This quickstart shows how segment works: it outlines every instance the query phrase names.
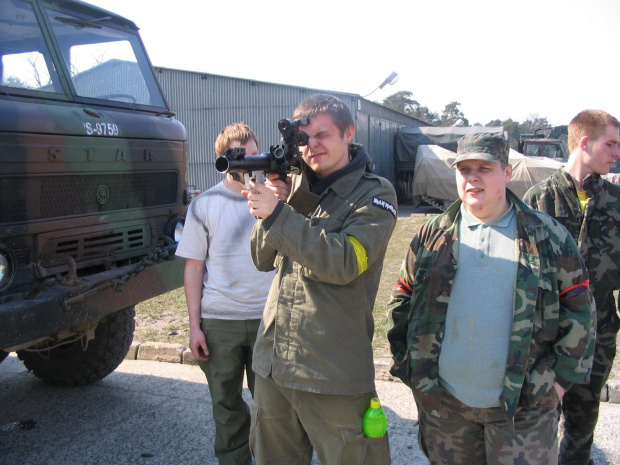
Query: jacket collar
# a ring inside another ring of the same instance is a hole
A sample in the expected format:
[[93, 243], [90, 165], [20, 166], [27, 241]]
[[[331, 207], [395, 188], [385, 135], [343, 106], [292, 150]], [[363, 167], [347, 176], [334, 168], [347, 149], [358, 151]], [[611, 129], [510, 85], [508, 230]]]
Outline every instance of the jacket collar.
[[[597, 173], [591, 173], [585, 177], [582, 183], [582, 187], [590, 198], [594, 198], [596, 203], [605, 187], [605, 180]], [[561, 167], [556, 173], [554, 177], [560, 193], [566, 193], [570, 192], [573, 201], [578, 203], [577, 196], [577, 190], [573, 178], [565, 169], [565, 167]]]
[[[513, 204], [516, 210], [518, 221], [522, 223], [524, 226], [537, 227], [541, 225], [541, 221], [533, 214], [531, 209], [509, 189], [506, 189], [507, 197]], [[442, 227], [447, 228], [457, 222], [460, 218], [460, 210], [462, 202], [461, 200], [457, 200], [448, 208], [444, 214], [445, 215], [440, 224]]]
[[300, 175], [293, 176], [293, 191], [287, 202], [292, 207], [299, 213], [305, 216], [311, 215], [316, 209], [324, 195], [331, 190], [337, 195], [342, 198], [347, 197], [354, 189], [365, 172], [369, 171], [368, 164], [371, 160], [363, 146], [355, 144], [351, 144], [350, 151], [352, 158], [352, 162], [345, 167], [321, 181], [328, 181], [322, 189], [320, 195], [311, 191], [307, 169], [307, 165], [303, 165]]
[[[310, 186], [312, 192], [321, 196], [330, 189], [341, 197], [345, 197], [351, 193], [365, 172], [371, 172], [368, 166], [371, 161], [371, 159], [363, 146], [358, 144], [351, 144], [349, 150], [351, 160], [349, 164], [332, 174], [323, 179], [317, 180]], [[311, 171], [308, 175], [309, 181], [314, 177]]]

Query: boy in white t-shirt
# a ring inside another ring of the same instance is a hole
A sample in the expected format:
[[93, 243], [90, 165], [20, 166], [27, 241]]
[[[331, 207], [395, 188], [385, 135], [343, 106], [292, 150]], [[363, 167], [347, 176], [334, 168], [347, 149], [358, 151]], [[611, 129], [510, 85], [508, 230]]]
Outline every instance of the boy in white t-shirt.
[[[206, 375], [212, 399], [216, 432], [214, 449], [220, 465], [250, 465], [252, 460], [248, 444], [250, 421], [250, 410], [241, 396], [244, 371], [250, 391], [254, 392], [254, 373], [251, 368], [253, 346], [274, 272], [259, 272], [250, 258], [250, 235], [256, 219], [249, 211], [246, 198], [240, 192], [245, 188], [236, 175], [228, 173], [223, 181], [195, 198], [189, 208], [182, 238], [175, 254], [186, 258], [184, 282], [190, 325], [190, 347], [193, 355]], [[224, 156], [227, 148], [244, 147], [248, 156], [258, 155], [258, 141], [251, 129], [243, 123], [234, 123], [222, 130], [216, 139], [215, 148], [217, 156]], [[277, 194], [277, 180], [272, 188]]]

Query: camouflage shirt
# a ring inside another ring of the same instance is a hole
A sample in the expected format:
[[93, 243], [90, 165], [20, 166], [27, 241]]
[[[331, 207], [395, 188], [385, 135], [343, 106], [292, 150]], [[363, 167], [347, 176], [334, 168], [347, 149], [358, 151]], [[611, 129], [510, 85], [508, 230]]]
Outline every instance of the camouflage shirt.
[[620, 288], [620, 186], [603, 179], [597, 174], [591, 174], [584, 179], [582, 186], [589, 198], [584, 212], [581, 210], [574, 181], [563, 167], [550, 177], [532, 188], [525, 194], [524, 201], [529, 205], [552, 216], [567, 228], [577, 243], [589, 273], [591, 289], [595, 299], [598, 317], [598, 332], [617, 331], [620, 326], [620, 321], [616, 312], [616, 304], [613, 292]]
[[[594, 334], [594, 315], [592, 299], [588, 287], [587, 272], [575, 243], [566, 230], [548, 215], [532, 210], [508, 190], [508, 196], [515, 205], [517, 222], [517, 274], [512, 332], [500, 404], [508, 418], [513, 418], [520, 400], [523, 406], [533, 405], [552, 388], [555, 381], [566, 388], [572, 383], [582, 383], [588, 380], [593, 358]], [[388, 337], [394, 361], [391, 372], [411, 387], [418, 404], [431, 414], [438, 415], [440, 400], [438, 366], [452, 284], [458, 265], [457, 256], [461, 201], [457, 201], [443, 214], [428, 221], [414, 238], [402, 266], [387, 309], [392, 324]]]

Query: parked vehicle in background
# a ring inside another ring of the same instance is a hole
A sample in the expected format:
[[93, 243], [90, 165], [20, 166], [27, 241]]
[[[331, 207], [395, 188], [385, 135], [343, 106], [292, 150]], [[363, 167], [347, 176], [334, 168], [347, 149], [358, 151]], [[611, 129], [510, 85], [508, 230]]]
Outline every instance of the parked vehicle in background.
[[113, 371], [124, 358], [133, 339], [135, 304], [182, 285], [184, 261], [174, 256], [189, 200], [186, 189], [188, 155], [186, 131], [168, 107], [134, 23], [115, 14], [80, 1], [0, 0], [0, 360], [13, 350], [30, 370], [45, 381], [69, 386], [93, 383]]
[[[527, 156], [533, 156], [549, 158], [562, 162], [567, 162], [569, 154], [566, 139], [568, 134], [566, 125], [553, 127], [547, 136], [545, 133], [549, 128], [543, 128], [536, 130], [534, 134], [521, 134], [517, 151]], [[562, 140], [561, 136], [564, 136], [564, 140]]]
[[[499, 133], [504, 129], [500, 127], [413, 127], [401, 128], [396, 137], [396, 174], [398, 182], [397, 189], [400, 202], [411, 200], [416, 205], [424, 203], [443, 211], [459, 198], [457, 189], [454, 169], [451, 165], [456, 157], [457, 141], [465, 135], [481, 132]], [[511, 149], [509, 159], [513, 167], [512, 178], [508, 186], [517, 196], [522, 197], [530, 187], [546, 178], [564, 164], [560, 161], [544, 157], [526, 156]]]
[[[517, 150], [527, 156], [539, 156], [554, 159], [561, 162], [567, 162], [569, 155], [567, 143], [568, 129], [566, 125], [554, 126], [545, 137], [544, 132], [550, 129], [539, 129], [533, 134], [522, 134]], [[617, 158], [611, 168], [609, 173], [620, 173], [620, 158]]]

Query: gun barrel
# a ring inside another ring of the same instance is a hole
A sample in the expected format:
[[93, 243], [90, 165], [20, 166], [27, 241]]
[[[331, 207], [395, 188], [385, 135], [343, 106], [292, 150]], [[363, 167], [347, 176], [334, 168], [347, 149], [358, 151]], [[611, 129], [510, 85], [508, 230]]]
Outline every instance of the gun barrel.
[[236, 172], [246, 172], [250, 173], [256, 171], [274, 172], [275, 168], [275, 160], [271, 153], [266, 152], [262, 154], [254, 156], [245, 156], [242, 158], [234, 158], [225, 156], [221, 156], [216, 159], [215, 166], [216, 170], [221, 173]]

